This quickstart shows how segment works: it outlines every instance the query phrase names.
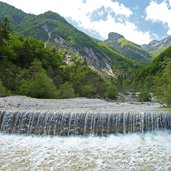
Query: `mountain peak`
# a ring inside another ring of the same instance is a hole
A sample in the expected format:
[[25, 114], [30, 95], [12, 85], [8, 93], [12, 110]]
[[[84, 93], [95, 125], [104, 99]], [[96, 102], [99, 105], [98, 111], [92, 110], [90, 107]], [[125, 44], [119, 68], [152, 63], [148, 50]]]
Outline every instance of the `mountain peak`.
[[66, 22], [66, 20], [58, 14], [54, 12], [50, 11], [48, 11], [42, 14], [39, 15], [42, 16], [48, 19], [59, 20], [60, 20], [64, 22]]
[[50, 11], [45, 12], [44, 15], [56, 15], [58, 14], [54, 12], [49, 10]]
[[159, 55], [162, 51], [171, 45], [171, 36], [169, 36], [161, 40], [154, 40], [152, 41], [148, 44], [141, 45], [143, 46], [141, 47], [148, 51], [152, 52], [155, 56]]
[[128, 57], [129, 58], [139, 61], [143, 63], [147, 63], [151, 60], [151, 56], [143, 49], [138, 45], [126, 39], [125, 39], [123, 35], [116, 33], [112, 32], [108, 34], [108, 39], [104, 42], [113, 49], [120, 53], [121, 54]]
[[114, 41], [116, 41], [121, 38], [124, 38], [124, 36], [118, 33], [112, 32], [111, 31], [108, 35], [108, 39]]

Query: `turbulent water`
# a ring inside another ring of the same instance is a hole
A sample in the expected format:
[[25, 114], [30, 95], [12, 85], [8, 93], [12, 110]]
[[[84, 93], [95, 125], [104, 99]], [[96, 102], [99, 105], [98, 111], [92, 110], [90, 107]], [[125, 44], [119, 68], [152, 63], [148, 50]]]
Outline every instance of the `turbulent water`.
[[64, 136], [75, 135], [105, 135], [121, 133], [125, 134], [130, 133], [141, 132], [141, 133], [159, 130], [171, 130], [171, 113], [159, 112], [154, 113], [152, 112], [145, 113], [143, 112], [122, 112], [118, 113], [114, 111], [111, 113], [107, 111], [105, 113], [101, 112], [79, 112], [81, 111], [73, 112], [66, 112], [65, 111], [51, 113], [47, 112], [0, 112], [0, 130], [7, 133], [16, 133], [21, 134], [21, 133], [29, 135], [31, 134], [46, 135], [60, 135]]
[[155, 133], [149, 133], [142, 135], [135, 134], [117, 135], [118, 136], [112, 135], [108, 137], [51, 137], [45, 136], [41, 137], [37, 136], [31, 136], [0, 134], [0, 170], [3, 171], [13, 171], [17, 170], [24, 171], [36, 170], [51, 171], [103, 171], [171, 171], [171, 134], [168, 132], [157, 132]]
[[140, 132], [142, 133], [151, 131], [162, 130], [171, 130], [171, 111], [168, 109], [163, 109], [159, 104], [155, 103], [125, 103], [107, 102], [102, 100], [96, 99], [86, 99], [86, 98], [59, 100], [41, 100], [23, 97], [16, 97], [0, 98], [0, 131], [8, 133], [26, 134], [28, 135], [32, 134], [43, 135], [41, 134], [50, 135], [60, 135], [64, 136], [77, 135], [105, 135], [121, 133], [131, 133]]
[[171, 110], [161, 108], [160, 104], [152, 103], [120, 103], [106, 102], [102, 100], [94, 99], [87, 99], [49, 100], [40, 100], [23, 97], [9, 97], [5, 98], [0, 98], [0, 171], [171, 171]]

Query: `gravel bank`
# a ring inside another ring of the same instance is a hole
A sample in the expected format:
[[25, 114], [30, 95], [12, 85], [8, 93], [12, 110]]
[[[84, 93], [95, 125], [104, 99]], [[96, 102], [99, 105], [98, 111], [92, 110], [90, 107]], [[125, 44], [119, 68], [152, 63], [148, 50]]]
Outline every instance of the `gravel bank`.
[[80, 98], [68, 99], [39, 99], [31, 98], [23, 96], [10, 96], [8, 97], [0, 98], [0, 109], [1, 111], [5, 110], [9, 110], [14, 111], [12, 110], [18, 111], [23, 110], [30, 111], [28, 110], [35, 111], [51, 111], [68, 110], [72, 112], [76, 111], [80, 111], [106, 112], [106, 111], [110, 112], [118, 111], [122, 112], [137, 111], [141, 112], [152, 111], [168, 111], [168, 109], [163, 109], [160, 104], [156, 103], [140, 103], [136, 102], [132, 103], [127, 102], [123, 103], [113, 102], [108, 102], [103, 100], [97, 99]]

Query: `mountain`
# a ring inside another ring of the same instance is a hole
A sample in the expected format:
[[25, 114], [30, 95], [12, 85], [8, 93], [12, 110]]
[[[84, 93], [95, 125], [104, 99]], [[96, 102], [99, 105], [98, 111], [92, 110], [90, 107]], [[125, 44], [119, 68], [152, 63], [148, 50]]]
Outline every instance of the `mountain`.
[[112, 32], [108, 34], [108, 39], [104, 41], [106, 44], [123, 55], [128, 57], [134, 60], [136, 60], [145, 63], [150, 62], [152, 58], [151, 57], [148, 52], [144, 50], [141, 46], [134, 43], [124, 38], [124, 36], [117, 33]]
[[170, 78], [171, 72], [171, 46], [167, 48], [155, 58], [154, 58], [152, 62], [135, 71], [129, 71], [118, 77], [117, 83], [117, 87], [119, 87], [124, 91], [131, 91], [142, 92], [139, 94], [141, 94], [143, 98], [147, 98], [149, 94], [148, 92], [153, 92], [153, 96], [154, 94], [158, 100], [163, 103], [163, 102], [169, 105], [170, 107], [171, 103], [171, 97], [170, 93], [171, 89], [171, 76]]
[[11, 26], [13, 30], [17, 30], [19, 25], [21, 24], [25, 17], [29, 15], [30, 14], [27, 14], [21, 10], [17, 9], [12, 6], [2, 2], [0, 2], [0, 20], [5, 19], [3, 18], [7, 18], [10, 22]]
[[61, 49], [58, 51], [45, 47], [44, 42], [30, 37], [26, 38], [23, 36], [14, 34], [11, 28], [7, 19], [0, 21], [0, 89], [0, 96], [15, 95], [22, 95], [39, 98], [72, 98], [76, 96], [82, 97], [103, 98], [115, 98], [117, 94], [117, 90], [114, 84], [113, 79], [108, 79], [98, 72], [88, 66], [86, 62], [67, 49]]
[[70, 24], [62, 17], [56, 13], [49, 11], [43, 14], [39, 15], [26, 14], [20, 10], [16, 9], [16, 8], [5, 3], [0, 2], [0, 14], [1, 18], [7, 17], [9, 20], [15, 32], [23, 35], [27, 37], [31, 36], [32, 37], [42, 40], [45, 44], [45, 45], [57, 50], [62, 48], [67, 49], [73, 52], [77, 55], [84, 59], [87, 64], [93, 68], [97, 70], [104, 71], [113, 76], [113, 69], [117, 69], [117, 68], [126, 70], [129, 68], [136, 68], [140, 66], [139, 63], [122, 55], [109, 47], [104, 43], [92, 38], [80, 31], [75, 28]]
[[170, 60], [171, 62], [171, 46], [167, 48], [154, 59], [148, 66], [144, 67], [143, 74], [145, 75], [144, 73], [148, 74], [148, 76], [151, 76], [160, 75], [163, 70], [164, 70], [167, 65]]
[[157, 56], [158, 55], [164, 50], [171, 45], [171, 36], [169, 36], [159, 41], [158, 40], [154, 40], [149, 43], [150, 44], [145, 44], [141, 46], [143, 48], [154, 56]]
[[[163, 75], [163, 73], [165, 70], [168, 64], [171, 64], [171, 46], [167, 48], [161, 53], [149, 64], [143, 67], [135, 72], [132, 73], [133, 78], [129, 84], [129, 87], [131, 83], [132, 84], [134, 89], [147, 89], [153, 91], [154, 91], [154, 87], [155, 87], [158, 85], [162, 84], [162, 82], [166, 81]], [[161, 81], [156, 81], [160, 78], [164, 80]], [[169, 79], [170, 79], [170, 74], [169, 77], [168, 75]]]

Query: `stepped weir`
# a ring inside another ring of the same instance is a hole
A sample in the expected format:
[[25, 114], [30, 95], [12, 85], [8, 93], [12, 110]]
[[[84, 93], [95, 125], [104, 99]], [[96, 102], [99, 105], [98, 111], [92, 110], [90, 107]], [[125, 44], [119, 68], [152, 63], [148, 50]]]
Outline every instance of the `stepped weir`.
[[11, 133], [25, 134], [29, 135], [31, 134], [44, 135], [57, 135], [61, 136], [78, 135], [104, 135], [115, 134], [138, 133], [142, 133], [160, 130], [171, 130], [171, 114], [166, 112], [162, 113], [152, 113], [148, 112], [148, 113], [143, 112], [137, 113], [130, 112], [128, 113], [124, 112], [120, 113], [98, 113], [84, 112], [80, 113], [72, 112], [38, 112], [18, 111], [12, 112], [4, 111], [0, 111], [0, 129], [2, 132]]

